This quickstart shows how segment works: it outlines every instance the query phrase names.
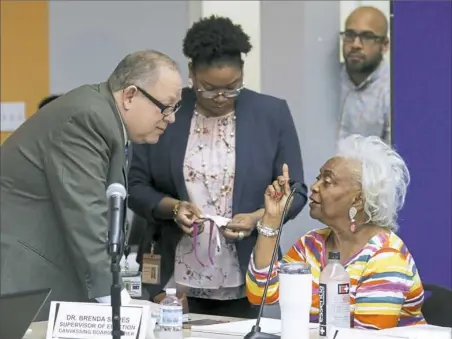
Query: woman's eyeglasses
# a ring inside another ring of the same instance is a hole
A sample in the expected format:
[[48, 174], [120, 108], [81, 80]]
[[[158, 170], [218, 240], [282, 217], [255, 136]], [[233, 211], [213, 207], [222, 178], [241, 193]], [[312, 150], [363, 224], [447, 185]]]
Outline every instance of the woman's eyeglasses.
[[214, 99], [220, 96], [222, 96], [229, 99], [237, 97], [243, 89], [244, 87], [242, 84], [242, 86], [236, 89], [218, 90], [211, 90], [197, 89], [197, 91], [203, 98], [210, 99]]

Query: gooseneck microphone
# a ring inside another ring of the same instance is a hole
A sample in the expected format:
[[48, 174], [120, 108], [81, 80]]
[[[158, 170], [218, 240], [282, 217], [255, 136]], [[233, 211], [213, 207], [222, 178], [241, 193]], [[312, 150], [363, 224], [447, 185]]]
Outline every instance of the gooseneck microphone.
[[117, 183], [112, 183], [107, 189], [106, 193], [108, 201], [108, 223], [109, 227], [108, 242], [108, 248], [110, 255], [118, 254], [122, 251], [124, 238], [124, 232], [123, 234], [125, 217], [124, 215], [125, 209], [125, 199], [127, 195], [125, 187], [121, 184]]
[[289, 209], [293, 195], [300, 189], [302, 185], [298, 182], [293, 184], [289, 195], [284, 207], [279, 227], [279, 231], [277, 236], [276, 241], [268, 271], [268, 275], [266, 280], [264, 289], [261, 301], [257, 318], [256, 323], [252, 328], [250, 332], [246, 335], [245, 335], [244, 339], [280, 339], [280, 336], [272, 334], [261, 332], [260, 324], [267, 294], [270, 280], [274, 265], [277, 258], [282, 230], [282, 229], [288, 209]]

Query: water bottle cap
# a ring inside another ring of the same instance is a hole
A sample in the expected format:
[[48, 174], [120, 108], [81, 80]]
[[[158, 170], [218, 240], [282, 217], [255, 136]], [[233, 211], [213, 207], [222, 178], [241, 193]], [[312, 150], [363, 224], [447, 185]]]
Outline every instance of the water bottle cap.
[[166, 295], [176, 295], [176, 289], [174, 288], [167, 288], [165, 292], [166, 292]]
[[331, 260], [340, 260], [340, 252], [329, 252], [328, 255], [328, 259]]

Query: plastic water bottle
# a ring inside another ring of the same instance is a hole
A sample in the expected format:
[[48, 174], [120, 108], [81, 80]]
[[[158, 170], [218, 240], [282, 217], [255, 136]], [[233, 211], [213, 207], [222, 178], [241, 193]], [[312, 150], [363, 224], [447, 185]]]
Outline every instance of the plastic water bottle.
[[332, 326], [339, 328], [350, 328], [350, 276], [340, 262], [340, 252], [329, 252], [328, 257], [328, 263], [321, 273], [320, 277], [319, 292], [319, 334], [320, 338], [328, 337]]
[[182, 302], [176, 297], [176, 288], [166, 288], [166, 297], [162, 300], [160, 304], [160, 309], [159, 326], [161, 332], [182, 332], [183, 318], [183, 309]]

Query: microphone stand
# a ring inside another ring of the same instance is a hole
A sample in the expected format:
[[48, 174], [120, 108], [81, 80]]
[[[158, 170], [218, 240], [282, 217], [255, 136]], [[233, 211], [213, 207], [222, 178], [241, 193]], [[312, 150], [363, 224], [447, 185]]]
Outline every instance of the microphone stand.
[[[120, 263], [124, 246], [124, 199], [123, 195], [125, 192], [125, 188], [122, 185], [112, 186], [117, 184], [112, 184], [107, 191], [107, 195], [109, 203], [108, 218], [110, 230], [109, 228], [108, 252], [111, 258], [111, 263], [112, 283], [110, 292], [111, 294], [112, 321], [112, 330], [111, 334], [113, 339], [122, 339], [120, 338], [126, 334], [121, 330], [121, 318], [120, 314], [121, 308], [121, 293], [122, 287], [120, 283], [122, 279], [121, 274]], [[112, 187], [113, 194], [109, 194], [110, 187]]]
[[121, 301], [121, 287], [120, 282], [121, 278], [120, 267], [120, 262], [121, 258], [120, 251], [116, 251], [111, 253], [111, 269], [112, 277], [113, 281], [111, 287], [111, 297], [112, 319], [112, 339], [120, 339], [125, 333], [121, 329], [121, 319], [120, 315]]
[[261, 320], [267, 294], [269, 285], [271, 272], [273, 271], [274, 264], [277, 258], [282, 231], [282, 227], [284, 223], [285, 218], [293, 196], [300, 186], [296, 183], [291, 191], [284, 207], [277, 237], [271, 260], [269, 267], [268, 275], [266, 280], [264, 289], [256, 322], [249, 333], [245, 335], [244, 339], [280, 339], [281, 337], [277, 335], [261, 332], [260, 321]]

